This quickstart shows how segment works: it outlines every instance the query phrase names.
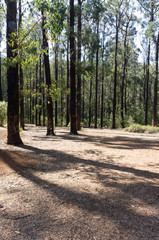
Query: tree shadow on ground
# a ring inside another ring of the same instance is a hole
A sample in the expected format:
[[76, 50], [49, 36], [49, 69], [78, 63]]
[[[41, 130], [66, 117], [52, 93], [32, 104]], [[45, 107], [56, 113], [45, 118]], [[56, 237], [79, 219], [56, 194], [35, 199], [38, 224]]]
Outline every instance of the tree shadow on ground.
[[45, 137], [34, 136], [34, 141], [44, 140], [44, 139], [48, 141], [55, 141], [55, 140], [59, 141], [58, 138], [65, 140], [72, 140], [76, 142], [86, 142], [95, 143], [93, 144], [97, 146], [101, 145], [104, 145], [105, 147], [117, 149], [125, 149], [129, 150], [136, 149], [148, 149], [159, 150], [159, 139], [151, 140], [149, 139], [135, 138], [123, 136], [105, 137], [101, 137], [99, 136], [95, 137], [85, 134], [80, 134], [76, 136], [67, 134], [63, 134], [65, 135], [58, 135], [57, 134], [56, 139], [52, 137], [48, 138], [44, 136]]
[[[159, 235], [159, 219], [154, 215], [148, 215], [134, 211], [131, 206], [132, 198], [138, 198], [144, 204], [153, 204], [157, 209], [159, 196], [159, 188], [150, 183], [148, 180], [159, 179], [159, 174], [150, 172], [103, 162], [82, 159], [62, 152], [53, 150], [47, 151], [26, 145], [22, 145], [18, 148], [27, 149], [36, 154], [39, 161], [39, 165], [38, 168], [21, 164], [17, 159], [20, 156], [18, 152], [10, 152], [0, 151], [1, 159], [6, 163], [22, 177], [30, 181], [53, 196], [55, 196], [71, 207], [75, 206], [89, 214], [99, 214], [104, 219], [111, 219], [115, 224], [117, 228], [122, 228], [122, 231], [131, 231], [132, 239], [139, 240], [143, 239], [142, 234], [146, 232], [146, 236], [145, 240], [152, 239], [156, 239]], [[96, 175], [96, 181], [100, 180], [105, 188], [111, 187], [121, 190], [120, 194], [116, 191], [108, 194], [106, 192], [102, 194], [85, 193], [61, 185], [43, 179], [36, 175], [36, 171], [47, 172], [55, 172], [61, 169], [64, 171], [70, 168], [77, 168], [81, 163], [86, 174], [88, 170], [87, 166], [91, 167], [91, 171]], [[121, 174], [130, 173], [137, 177], [140, 177], [145, 183], [137, 182], [135, 177], [135, 179], [133, 183], [122, 184], [116, 179], [113, 184], [110, 180], [109, 173], [106, 177], [99, 174], [104, 169], [108, 170], [108, 173], [115, 170], [121, 172]], [[42, 157], [44, 154], [49, 156], [50, 165], [46, 168], [45, 161]], [[134, 221], [139, 223], [134, 227]], [[21, 231], [23, 231], [23, 224], [21, 224]], [[26, 162], [28, 157], [24, 156]], [[153, 198], [153, 202], [149, 200]], [[30, 236], [32, 234], [27, 232]], [[129, 195], [127, 193], [129, 189]], [[23, 222], [23, 219], [19, 220]]]
[[[20, 148], [29, 150], [31, 154], [34, 154], [34, 156], [38, 156], [42, 155], [38, 159], [39, 163], [40, 161], [40, 166], [39, 164], [41, 171], [44, 167], [44, 171], [48, 171], [52, 171], [54, 169], [57, 170], [59, 165], [60, 166], [59, 170], [66, 169], [70, 168], [69, 164], [74, 164], [72, 165], [81, 164], [88, 165], [101, 168], [116, 170], [123, 172], [126, 172], [131, 173], [139, 177], [143, 177], [145, 178], [152, 179], [154, 178], [159, 179], [159, 173], [155, 173], [148, 171], [141, 170], [130, 167], [122, 166], [113, 163], [109, 163], [91, 160], [79, 158], [70, 154], [54, 150], [45, 150], [37, 148], [32, 146], [26, 145], [21, 145]], [[44, 155], [50, 156], [49, 157], [49, 163], [48, 161], [45, 166], [44, 162], [42, 157]], [[112, 156], [107, 156], [108, 159], [112, 160]], [[57, 169], [56, 169], [56, 165], [57, 167]], [[62, 167], [61, 165], [62, 162]]]

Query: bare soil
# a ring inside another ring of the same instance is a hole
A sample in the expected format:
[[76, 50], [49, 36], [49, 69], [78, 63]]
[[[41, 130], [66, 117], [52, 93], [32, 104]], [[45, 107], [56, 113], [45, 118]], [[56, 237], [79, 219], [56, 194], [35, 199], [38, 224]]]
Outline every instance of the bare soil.
[[20, 134], [25, 145], [11, 146], [6, 144], [6, 128], [0, 128], [0, 240], [88, 240], [159, 240], [159, 135], [152, 135], [129, 133], [117, 130], [99, 129], [83, 129], [77, 136], [69, 135], [69, 129], [65, 128], [56, 128], [56, 136], [46, 136], [46, 128], [27, 125], [26, 130]]

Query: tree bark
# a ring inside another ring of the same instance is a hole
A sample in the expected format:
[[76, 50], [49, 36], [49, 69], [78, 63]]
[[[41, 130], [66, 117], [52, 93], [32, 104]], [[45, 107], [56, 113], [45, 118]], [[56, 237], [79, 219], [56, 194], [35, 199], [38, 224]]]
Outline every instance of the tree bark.
[[158, 36], [156, 42], [155, 58], [155, 75], [154, 90], [154, 96], [153, 111], [153, 116], [152, 125], [155, 126], [156, 126], [157, 122], [157, 100], [158, 96], [157, 98], [158, 82], [158, 59], [159, 53], [158, 55], [159, 49], [159, 33], [158, 31]]
[[42, 10], [42, 25], [43, 43], [43, 49], [48, 52], [46, 54], [44, 51], [44, 56], [45, 74], [46, 78], [47, 94], [47, 135], [54, 135], [53, 117], [53, 108], [52, 99], [49, 90], [51, 86], [51, 75], [50, 71], [49, 54], [49, 49], [47, 35], [47, 31], [45, 27], [44, 29], [45, 22], [45, 18], [46, 20]]
[[38, 62], [36, 65], [36, 77], [35, 82], [36, 80], [35, 87], [35, 92], [36, 90], [35, 95], [35, 123], [37, 127], [38, 124], [38, 111], [37, 107], [38, 101], [37, 97], [38, 87]]
[[116, 18], [116, 39], [115, 54], [115, 59], [114, 74], [114, 90], [113, 105], [113, 115], [112, 128], [115, 129], [116, 127], [116, 95], [117, 79], [117, 66], [118, 68], [117, 63], [118, 47], [118, 33], [119, 29], [117, 21], [117, 15]]
[[[8, 93], [8, 111], [7, 116], [8, 114], [7, 125], [7, 143], [10, 144], [14, 145], [18, 144], [22, 144], [22, 141], [20, 137], [19, 130], [19, 100], [18, 71], [18, 64], [16, 63], [12, 66], [9, 62], [9, 65], [7, 69], [7, 73]], [[8, 61], [16, 57], [17, 53], [13, 54], [13, 52], [17, 47], [16, 41], [13, 45], [9, 44], [11, 39], [11, 36], [13, 33], [17, 35], [17, 22], [16, 18], [17, 14], [17, 1], [15, 0], [8, 0], [6, 1], [7, 5], [7, 57]]]
[[[70, 85], [70, 75], [69, 60], [69, 42], [67, 38], [67, 90], [68, 92], [69, 91]], [[66, 105], [67, 105], [66, 107], [67, 109], [66, 112], [67, 110], [66, 115], [66, 126], [68, 126], [70, 119], [70, 94], [67, 92], [67, 101]]]
[[126, 28], [124, 40], [124, 57], [123, 72], [122, 76], [121, 91], [121, 125], [123, 129], [125, 127], [124, 120], [124, 87], [126, 74], [127, 60], [127, 35], [128, 27], [129, 23], [127, 23]]
[[150, 38], [149, 40], [148, 49], [147, 64], [146, 79], [146, 89], [145, 104], [145, 125], [147, 125], [148, 121], [148, 109], [149, 105], [148, 107], [149, 99], [149, 78], [150, 72], [149, 74], [150, 62]]
[[39, 119], [38, 123], [39, 121], [39, 126], [43, 125], [41, 123], [42, 108], [41, 104], [42, 106], [42, 66], [41, 55], [40, 57], [39, 72], [39, 91], [40, 95], [39, 104], [40, 107], [39, 112]]
[[102, 51], [102, 83], [101, 98], [101, 128], [103, 128], [103, 117], [104, 103], [104, 46], [105, 36], [104, 38], [105, 30], [105, 26], [104, 24], [103, 36]]
[[[94, 128], [97, 128], [97, 124], [98, 112], [98, 64], [99, 60], [98, 58], [99, 46], [97, 42], [96, 58], [96, 82], [95, 97], [95, 123]], [[99, 30], [99, 19], [97, 22], [97, 38], [98, 40]]]
[[[55, 46], [55, 78], [56, 90], [58, 86], [58, 44], [56, 41]], [[57, 107], [58, 107], [57, 104], [57, 98], [55, 101], [55, 126], [59, 125], [58, 124], [58, 117], [57, 114], [58, 116]]]
[[[24, 131], [24, 88], [23, 90], [24, 86], [23, 74], [23, 70], [20, 63], [19, 68], [19, 74], [20, 90], [20, 126]], [[22, 26], [22, 17], [21, 4], [21, 0], [19, 0], [19, 32]], [[20, 59], [22, 56], [22, 49], [20, 49]]]
[[[151, 46], [150, 41], [151, 41], [149, 37], [148, 51], [147, 62], [146, 80], [146, 95], [145, 110], [145, 125], [149, 124], [148, 123], [148, 117], [149, 101], [149, 86], [150, 70], [149, 72], [150, 66], [150, 56]], [[150, 22], [151, 24], [154, 20], [154, 2], [155, 1], [151, 0], [151, 7], [150, 18]]]
[[90, 79], [90, 89], [89, 102], [89, 129], [91, 127], [91, 123], [92, 113], [92, 76]]
[[64, 75], [64, 71], [62, 59], [62, 52], [61, 55], [61, 72], [60, 70], [61, 74], [61, 126], [63, 126], [63, 116], [64, 108], [63, 104], [64, 100], [63, 95], [64, 97], [63, 88]]
[[77, 79], [77, 130], [80, 130], [81, 128], [81, 31], [82, 27], [81, 18], [81, 0], [78, 0], [79, 13], [78, 16], [78, 54], [77, 52], [78, 58], [78, 62]]
[[44, 63], [44, 58], [43, 60], [42, 67], [43, 65], [42, 70], [42, 82], [44, 86], [43, 85], [42, 92], [43, 90], [42, 95], [42, 102], [43, 116], [43, 126], [47, 125], [46, 124], [45, 117], [46, 119], [46, 106], [45, 91], [45, 87], [46, 81], [45, 83], [44, 69], [45, 68]]
[[74, 24], [74, 14], [75, 16], [74, 9], [74, 0], [70, 0], [70, 106], [71, 124], [70, 133], [75, 135], [77, 134], [77, 130], [76, 121], [77, 120], [76, 115], [76, 89], [75, 72], [75, 41]]

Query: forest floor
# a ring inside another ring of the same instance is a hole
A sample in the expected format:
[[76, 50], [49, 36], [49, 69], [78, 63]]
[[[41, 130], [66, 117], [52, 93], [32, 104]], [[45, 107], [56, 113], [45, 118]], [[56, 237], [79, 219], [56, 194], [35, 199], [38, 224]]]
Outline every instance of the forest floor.
[[6, 145], [6, 128], [0, 128], [0, 240], [95, 240], [159, 240], [159, 134], [150, 135], [146, 134], [127, 133], [121, 130], [95, 129], [83, 129], [77, 136], [69, 135], [69, 128], [56, 128], [56, 136], [46, 136], [46, 128], [27, 125], [26, 130], [20, 134], [25, 145], [15, 146]]

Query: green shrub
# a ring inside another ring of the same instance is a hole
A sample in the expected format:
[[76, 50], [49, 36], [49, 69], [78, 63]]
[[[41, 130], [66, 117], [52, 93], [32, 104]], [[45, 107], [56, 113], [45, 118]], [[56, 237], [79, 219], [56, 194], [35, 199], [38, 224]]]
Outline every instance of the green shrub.
[[4, 126], [4, 125], [7, 121], [7, 103], [3, 101], [3, 103], [1, 100], [0, 105], [0, 126]]
[[131, 124], [130, 126], [125, 128], [125, 131], [140, 133], [148, 133], [152, 134], [155, 133], [159, 133], [159, 127], [153, 127], [149, 125], [145, 126], [146, 125], [135, 124]]

